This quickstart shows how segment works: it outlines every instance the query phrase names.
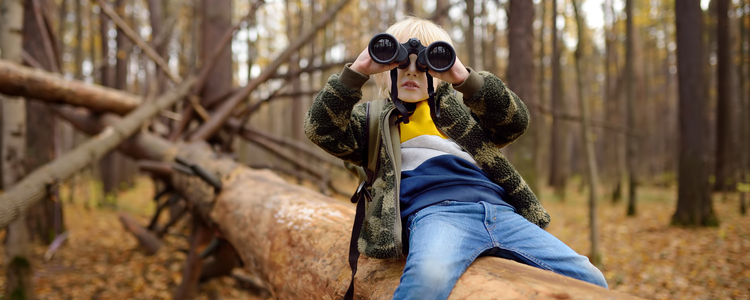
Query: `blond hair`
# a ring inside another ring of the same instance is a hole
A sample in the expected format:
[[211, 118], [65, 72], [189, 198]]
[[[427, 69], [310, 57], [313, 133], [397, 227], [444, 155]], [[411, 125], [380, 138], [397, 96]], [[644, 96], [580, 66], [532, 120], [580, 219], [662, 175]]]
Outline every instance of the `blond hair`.
[[[409, 16], [395, 23], [388, 28], [386, 32], [392, 35], [401, 43], [405, 43], [411, 38], [418, 38], [423, 45], [427, 46], [436, 41], [443, 41], [449, 43], [452, 47], [453, 44], [449, 34], [438, 25], [431, 21], [411, 16]], [[390, 77], [389, 72], [383, 72], [378, 74], [373, 75], [377, 86], [380, 97], [390, 98]], [[436, 87], [439, 83], [439, 79], [434, 79], [434, 84]]]

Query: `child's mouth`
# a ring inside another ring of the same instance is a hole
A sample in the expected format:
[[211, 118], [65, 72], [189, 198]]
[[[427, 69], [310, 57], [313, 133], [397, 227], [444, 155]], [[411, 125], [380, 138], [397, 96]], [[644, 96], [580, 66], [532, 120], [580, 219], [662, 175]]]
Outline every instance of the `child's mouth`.
[[402, 88], [406, 89], [407, 90], [418, 90], [419, 88], [419, 87], [415, 82], [411, 81], [407, 81], [402, 84]]

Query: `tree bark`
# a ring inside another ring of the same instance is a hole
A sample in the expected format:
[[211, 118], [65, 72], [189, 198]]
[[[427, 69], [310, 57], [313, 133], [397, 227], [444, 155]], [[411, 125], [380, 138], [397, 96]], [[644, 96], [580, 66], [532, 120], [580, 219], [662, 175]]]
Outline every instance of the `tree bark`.
[[[55, 12], [56, 8], [53, 1], [45, 0], [24, 1], [23, 49], [37, 61], [44, 70], [55, 72], [57, 69], [58, 53], [55, 48], [57, 43], [52, 39], [51, 28], [55, 20], [49, 20], [47, 16], [53, 16], [49, 12]], [[27, 170], [32, 170], [55, 159], [55, 134], [58, 122], [48, 106], [38, 101], [27, 101], [26, 106], [27, 139], [26, 143], [27, 147], [25, 163]], [[61, 203], [56, 203], [49, 198], [46, 198], [36, 206], [29, 210], [29, 218], [27, 219], [32, 238], [39, 238], [43, 243], [49, 245], [60, 234], [64, 231], [64, 223], [61, 217], [54, 217], [63, 215]]]
[[[163, 5], [161, 0], [146, 0], [149, 10], [150, 23], [152, 28], [151, 37], [151, 44], [154, 48], [158, 56], [162, 58], [167, 58], [168, 42], [161, 42], [157, 40], [157, 37], [161, 37], [163, 35], [167, 35], [163, 26], [163, 19], [165, 14], [162, 10]], [[166, 82], [166, 74], [158, 64], [156, 70], [156, 82], [151, 83], [157, 85], [154, 89], [160, 94], [164, 89]], [[169, 37], [163, 37], [168, 41]], [[176, 14], [177, 16], [180, 12], [178, 10]]]
[[[475, 0], [465, 0], [466, 6], [467, 27], [465, 29], [465, 45], [468, 45], [465, 49], [467, 53], [468, 58], [467, 65], [473, 68], [477, 69], [481, 69], [476, 62], [476, 48], [474, 47], [475, 43], [475, 31], [474, 33], [475, 25], [475, 10]], [[531, 14], [533, 17], [533, 10]], [[508, 22], [510, 23], [510, 19]]]
[[[7, 191], [18, 186], [18, 181], [26, 175], [25, 163], [27, 127], [26, 118], [26, 107], [24, 97], [9, 97], [0, 95], [0, 189]], [[5, 255], [8, 267], [6, 271], [7, 278], [4, 295], [4, 299], [35, 299], [32, 277], [33, 273], [28, 254], [30, 249], [28, 228], [26, 222], [26, 212], [22, 212], [15, 222], [2, 224], [0, 228], [8, 226], [5, 244]], [[0, 58], [7, 59], [18, 63], [22, 62], [22, 54], [24, 3], [19, 0], [6, 0], [0, 3], [0, 46], [1, 51]], [[4, 207], [6, 202], [0, 201]]]
[[[635, 17], [633, 13], [634, 4], [634, 0], [626, 0], [626, 12], [627, 16], [626, 23], [626, 60], [625, 65], [626, 87], [626, 127], [630, 129], [635, 128], [635, 96], [634, 47], [634, 37], [633, 20]], [[636, 171], [637, 149], [638, 140], [629, 135], [626, 142], [626, 164], [628, 176], [628, 201], [627, 216], [636, 216], [636, 190], [638, 182]]]
[[565, 189], [569, 168], [566, 162], [569, 151], [568, 152], [566, 123], [554, 115], [566, 112], [563, 96], [560, 59], [561, 51], [559, 44], [561, 37], [556, 25], [557, 15], [557, 0], [552, 0], [552, 7], [552, 78], [551, 109], [553, 113], [550, 136], [551, 136], [550, 149], [550, 162], [549, 185], [553, 187], [556, 195], [562, 199], [565, 197]]
[[[740, 39], [739, 43], [740, 47], [739, 80], [740, 91], [739, 96], [742, 107], [742, 114], [740, 118], [740, 125], [741, 131], [740, 133], [741, 149], [750, 149], [750, 95], [745, 95], [747, 85], [745, 72], [746, 62], [750, 57], [746, 58], [748, 51], [745, 46], [745, 42], [748, 40], [747, 33], [746, 20], [750, 12], [745, 11], [739, 19], [740, 33]], [[747, 214], [747, 206], [746, 202], [750, 191], [746, 190], [750, 187], [750, 153], [747, 151], [741, 151], [740, 182], [744, 185], [745, 189], [741, 190], [740, 199], [740, 212], [743, 216]], [[747, 4], [745, 0], [742, 0], [739, 6], [745, 9]]]
[[[617, 60], [617, 41], [616, 14], [614, 10], [613, 0], [607, 0], [604, 5], [605, 37], [605, 47], [606, 55], [604, 67], [605, 83], [604, 95], [605, 119], [616, 124], [622, 124], [620, 111], [622, 106], [620, 93], [617, 93], [616, 88], [619, 76]], [[622, 141], [625, 137], [619, 134], [608, 134], [603, 137], [604, 145], [603, 161], [608, 162], [602, 166], [603, 177], [611, 187], [612, 191], [611, 196], [612, 203], [618, 203], [622, 198], [622, 188], [621, 187], [623, 179], [622, 154]]]
[[0, 195], [0, 203], [6, 203], [0, 209], [0, 227], [4, 227], [10, 222], [17, 218], [19, 214], [24, 213], [28, 208], [46, 195], [47, 185], [66, 179], [92, 162], [97, 160], [117, 146], [140, 129], [142, 124], [163, 109], [185, 96], [188, 92], [194, 80], [192, 79], [183, 83], [178, 90], [162, 96], [152, 102], [146, 103], [135, 110], [120, 122], [106, 128], [96, 136], [78, 147], [74, 150], [67, 153], [50, 163], [37, 169], [4, 193]]
[[[536, 185], [538, 189], [546, 184], [545, 180], [549, 161], [548, 157], [547, 144], [549, 133], [549, 129], [547, 125], [546, 117], [540, 114], [532, 119], [532, 125], [537, 127], [535, 136], [533, 158], [535, 162], [534, 165], [536, 176]], [[548, 29], [544, 26], [547, 22], [547, 0], [541, 0], [539, 5], [541, 10], [541, 15], [540, 19], [541, 25], [539, 33], [539, 55], [538, 84], [537, 91], [538, 89], [537, 103], [539, 107], [548, 107], [546, 89], [547, 91], [547, 81], [545, 59], [546, 55], [545, 44], [545, 33]], [[536, 195], [541, 198], [540, 195]]]
[[[534, 14], [534, 5], [531, 1], [521, 0], [511, 0], [509, 4], [508, 19], [508, 44], [509, 48], [507, 76], [507, 85], [512, 90], [530, 107], [537, 107], [539, 102], [536, 91], [534, 87], [535, 83], [534, 46], [534, 32], [533, 28]], [[536, 146], [537, 136], [542, 118], [538, 116], [531, 119], [533, 123], [526, 132], [524, 138], [518, 140], [511, 146], [514, 150], [514, 163], [531, 189], [539, 193], [539, 185], [535, 162], [538, 158], [532, 155]]]
[[602, 259], [599, 247], [598, 226], [597, 210], [599, 178], [598, 177], [596, 156], [593, 138], [593, 133], [590, 126], [590, 115], [589, 106], [584, 95], [584, 90], [582, 66], [583, 54], [585, 44], [584, 27], [586, 26], [580, 13], [579, 1], [572, 0], [576, 18], [578, 38], [578, 43], [575, 52], [575, 63], [577, 83], [577, 88], [579, 99], [579, 106], [582, 119], [581, 126], [581, 130], [582, 140], [586, 165], [586, 175], [589, 191], [589, 216], [590, 238], [591, 246], [589, 258], [593, 264], [598, 266], [602, 264]]
[[[206, 61], [214, 48], [220, 44], [223, 34], [232, 28], [232, 0], [201, 0], [204, 19], [201, 23], [202, 29], [201, 60]], [[224, 47], [210, 71], [201, 94], [203, 100], [207, 99], [214, 98], [227, 91], [232, 89], [232, 56], [231, 47]], [[207, 105], [204, 101], [202, 105]]]
[[709, 184], [710, 169], [707, 159], [710, 155], [707, 143], [709, 123], [707, 114], [709, 110], [708, 101], [704, 96], [705, 87], [703, 57], [704, 46], [701, 40], [703, 32], [702, 11], [698, 0], [691, 1], [675, 1], [678, 76], [679, 88], [679, 126], [680, 130], [678, 200], [676, 211], [671, 220], [672, 225], [697, 226], [718, 226], [718, 219], [713, 210]]
[[732, 75], [732, 59], [729, 37], [730, 28], [728, 15], [729, 7], [729, 0], [717, 0], [716, 9], [717, 24], [716, 28], [717, 46], [716, 93], [717, 97], [716, 128], [716, 158], [714, 191], [736, 191], [738, 158], [735, 149], [742, 149], [736, 142], [735, 138], [738, 126], [735, 125], [734, 114], [736, 110], [731, 89]]

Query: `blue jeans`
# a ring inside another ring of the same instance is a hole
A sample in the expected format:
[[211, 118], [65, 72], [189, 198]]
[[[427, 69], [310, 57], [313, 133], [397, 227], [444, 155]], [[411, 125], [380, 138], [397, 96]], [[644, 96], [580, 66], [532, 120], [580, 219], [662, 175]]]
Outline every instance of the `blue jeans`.
[[591, 264], [587, 257], [578, 254], [554, 236], [517, 214], [512, 206], [491, 204], [484, 202], [471, 202], [445, 201], [424, 208], [410, 215], [407, 222], [409, 241], [409, 250], [404, 271], [394, 295], [394, 299], [446, 299], [459, 278], [476, 258], [483, 255], [489, 255], [513, 260], [539, 268], [595, 284], [607, 288], [607, 283], [601, 271]]

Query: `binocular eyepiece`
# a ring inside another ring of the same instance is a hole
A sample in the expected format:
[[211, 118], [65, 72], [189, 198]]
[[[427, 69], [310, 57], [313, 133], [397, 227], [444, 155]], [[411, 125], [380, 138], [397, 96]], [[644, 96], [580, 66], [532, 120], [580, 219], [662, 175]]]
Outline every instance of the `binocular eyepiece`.
[[413, 54], [417, 54], [417, 61], [416, 65], [419, 70], [425, 72], [429, 69], [438, 72], [444, 72], [450, 69], [455, 63], [456, 55], [454, 48], [449, 43], [442, 41], [437, 41], [432, 43], [426, 47], [416, 38], [411, 38], [405, 43], [399, 43], [395, 37], [387, 33], [381, 33], [374, 36], [369, 43], [368, 50], [370, 57], [377, 63], [384, 64], [399, 63], [400, 68], [408, 67], [410, 62], [409, 55]]

